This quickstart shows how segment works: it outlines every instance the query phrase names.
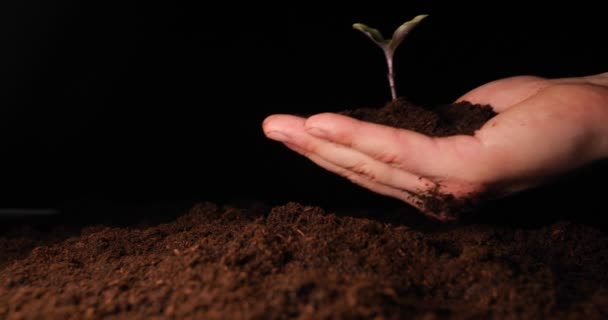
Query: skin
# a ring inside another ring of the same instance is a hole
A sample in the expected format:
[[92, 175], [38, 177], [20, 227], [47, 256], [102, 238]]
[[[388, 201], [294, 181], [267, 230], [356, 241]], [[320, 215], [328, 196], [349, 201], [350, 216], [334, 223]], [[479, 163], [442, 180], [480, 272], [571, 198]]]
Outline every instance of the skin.
[[502, 197], [547, 183], [553, 178], [608, 156], [608, 72], [590, 76], [553, 79], [530, 76], [518, 76], [493, 81], [472, 90], [456, 100], [491, 105], [498, 114], [472, 136], [461, 135], [438, 138], [430, 137], [411, 131], [361, 121], [334, 113], [322, 113], [306, 118], [283, 114], [271, 115], [263, 121], [263, 130], [267, 137], [280, 142], [324, 168], [374, 192], [399, 199], [416, 207], [427, 215], [441, 219], [447, 217], [447, 212], [435, 212], [425, 207], [421, 197], [433, 190], [462, 200], [490, 192], [493, 197]]

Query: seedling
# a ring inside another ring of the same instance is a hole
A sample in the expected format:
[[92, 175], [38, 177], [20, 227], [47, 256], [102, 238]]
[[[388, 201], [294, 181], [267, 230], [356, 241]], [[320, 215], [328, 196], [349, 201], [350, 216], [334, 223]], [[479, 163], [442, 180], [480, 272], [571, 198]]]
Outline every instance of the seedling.
[[372, 40], [383, 50], [388, 68], [388, 79], [392, 97], [394, 101], [397, 97], [395, 86], [395, 81], [393, 63], [394, 54], [398, 46], [417, 24], [429, 15], [419, 15], [411, 20], [404, 23], [395, 30], [391, 39], [385, 39], [381, 33], [381, 32], [362, 23], [354, 23], [352, 27], [362, 32]]

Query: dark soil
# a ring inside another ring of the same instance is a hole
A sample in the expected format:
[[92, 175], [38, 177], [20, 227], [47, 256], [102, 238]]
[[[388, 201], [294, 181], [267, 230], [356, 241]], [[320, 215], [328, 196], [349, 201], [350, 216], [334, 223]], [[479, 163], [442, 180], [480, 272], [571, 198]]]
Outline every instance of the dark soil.
[[452, 104], [447, 104], [430, 107], [424, 107], [413, 103], [403, 98], [399, 98], [394, 101], [388, 103], [381, 108], [361, 108], [353, 110], [344, 111], [343, 113], [355, 118], [367, 121], [415, 131], [431, 136], [440, 137], [461, 134], [471, 135], [485, 123], [496, 114], [489, 105], [476, 105], [465, 101]]
[[[338, 210], [296, 203], [264, 205], [256, 202], [224, 205], [205, 202], [167, 209], [133, 207], [121, 208], [91, 202], [88, 208], [78, 207], [68, 216], [40, 219], [0, 221], [0, 319], [289, 319], [478, 319], [499, 318], [534, 319], [563, 318], [600, 319], [608, 317], [608, 236], [600, 217], [608, 213], [605, 209], [590, 209], [602, 201], [588, 193], [576, 194], [584, 184], [577, 184], [575, 188], [550, 189], [483, 208], [477, 219], [455, 224], [446, 224], [427, 219], [408, 206], [361, 208]], [[425, 121], [428, 132], [449, 132], [436, 125], [446, 119]], [[477, 112], [480, 119], [492, 114], [466, 105], [460, 110]], [[474, 127], [462, 131], [472, 133]]]

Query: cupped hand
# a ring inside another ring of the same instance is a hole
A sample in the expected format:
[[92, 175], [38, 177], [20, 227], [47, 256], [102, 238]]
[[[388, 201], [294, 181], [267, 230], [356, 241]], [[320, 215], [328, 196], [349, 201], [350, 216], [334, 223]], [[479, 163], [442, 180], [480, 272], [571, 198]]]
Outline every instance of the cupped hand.
[[324, 113], [305, 118], [282, 114], [272, 115], [264, 120], [263, 129], [268, 138], [284, 143], [291, 149], [305, 156], [320, 166], [374, 192], [399, 199], [414, 206], [426, 214], [440, 220], [455, 220], [461, 211], [476, 205], [476, 201], [502, 197], [542, 184], [559, 175], [585, 165], [594, 160], [608, 156], [608, 73], [584, 77], [552, 79], [528, 76], [513, 77], [494, 81], [468, 92], [457, 100], [491, 105], [498, 114], [473, 135], [458, 135], [446, 137], [429, 137], [416, 132], [361, 121], [334, 113]]

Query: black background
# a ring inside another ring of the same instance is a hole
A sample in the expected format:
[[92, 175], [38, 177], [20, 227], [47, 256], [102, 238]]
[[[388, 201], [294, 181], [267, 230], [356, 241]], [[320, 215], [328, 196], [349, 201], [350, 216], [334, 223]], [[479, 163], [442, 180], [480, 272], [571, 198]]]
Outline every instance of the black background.
[[130, 201], [189, 198], [222, 200], [244, 197], [275, 200], [361, 199], [365, 192], [307, 162], [279, 145], [264, 138], [260, 124], [268, 114], [334, 111], [361, 106], [380, 106], [389, 99], [382, 53], [373, 43], [351, 27], [354, 22], [363, 22], [389, 34], [401, 23], [421, 13], [429, 14], [398, 50], [395, 60], [399, 93], [421, 104], [447, 103], [476, 86], [495, 79], [514, 75], [529, 74], [552, 77], [585, 75], [608, 71], [607, 19], [598, 7], [551, 5], [532, 10], [529, 2], [474, 4], [422, 1], [376, 2], [363, 5], [265, 4], [216, 3], [168, 1], [162, 3], [129, 1], [97, 3], [67, 0], [51, 2], [5, 1], [0, 6], [0, 178], [0, 206], [46, 206], [91, 196]]

